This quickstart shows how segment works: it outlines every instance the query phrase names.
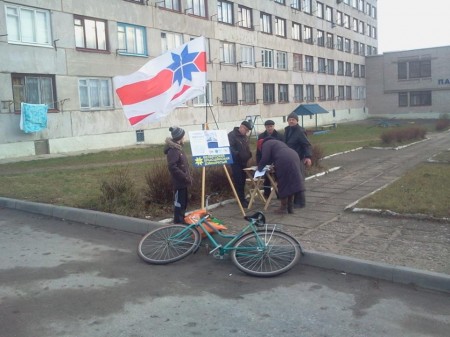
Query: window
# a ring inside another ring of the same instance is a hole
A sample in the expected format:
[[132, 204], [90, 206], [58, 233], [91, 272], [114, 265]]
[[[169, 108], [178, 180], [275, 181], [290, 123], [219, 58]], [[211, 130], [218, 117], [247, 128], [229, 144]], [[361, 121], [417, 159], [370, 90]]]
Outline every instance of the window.
[[158, 6], [164, 8], [179, 12], [181, 11], [180, 2], [180, 0], [165, 0], [161, 1], [161, 0], [157, 2], [157, 4]]
[[364, 11], [364, 0], [359, 0], [358, 3], [358, 10], [362, 12]]
[[303, 97], [303, 85], [297, 84], [295, 84], [294, 87], [294, 98], [295, 102], [302, 102], [304, 100]]
[[275, 98], [274, 95], [275, 91], [274, 84], [263, 84], [263, 103], [267, 104], [269, 103], [273, 103], [275, 102]]
[[333, 11], [332, 7], [327, 6], [326, 9], [326, 21], [331, 22], [333, 22]]
[[432, 100], [431, 91], [418, 91], [416, 92], [410, 92], [410, 106], [431, 106], [432, 104]]
[[288, 84], [279, 84], [278, 87], [278, 102], [281, 103], [288, 103], [289, 101], [288, 88]]
[[242, 104], [254, 104], [256, 103], [255, 88], [255, 83], [242, 83]]
[[360, 68], [359, 64], [354, 64], [354, 76], [355, 78], [359, 78], [360, 76]]
[[370, 24], [367, 24], [367, 31], [366, 29], [367, 36], [371, 37], [372, 33], [372, 29]]
[[372, 9], [371, 14], [372, 18], [376, 19], [377, 15], [377, 11], [376, 7], [372, 6]]
[[358, 32], [358, 21], [355, 17], [354, 19], [353, 17], [352, 24], [353, 31]]
[[232, 24], [233, 24], [233, 3], [226, 1], [217, 0], [219, 1], [217, 2], [218, 8], [218, 21], [223, 23]]
[[371, 14], [371, 5], [368, 3], [366, 3], [366, 14], [370, 16]]
[[11, 74], [14, 108], [15, 111], [21, 111], [21, 102], [33, 104], [47, 104], [49, 109], [56, 109], [56, 104], [55, 80], [54, 76], [33, 74]]
[[403, 79], [427, 78], [431, 77], [431, 61], [429, 58], [424, 60], [404, 61], [398, 63], [398, 79], [402, 80]]
[[404, 107], [408, 106], [408, 93], [406, 92], [400, 92], [398, 95], [398, 103], [399, 107]]
[[188, 13], [196, 16], [205, 17], [207, 16], [206, 9], [206, 1], [208, 0], [188, 0], [187, 3], [187, 8], [191, 8], [191, 9]]
[[138, 26], [122, 23], [118, 23], [118, 45], [120, 54], [129, 54], [147, 56], [146, 33], [145, 27]]
[[344, 27], [348, 29], [350, 29], [350, 16], [346, 14], [344, 14]]
[[301, 9], [301, 6], [300, 1], [302, 0], [292, 0], [290, 6], [290, 7], [294, 9], [299, 10]]
[[325, 73], [326, 71], [326, 59], [324, 58], [320, 58], [319, 56], [318, 61], [318, 73]]
[[355, 41], [353, 41], [353, 53], [356, 55], [360, 54], [359, 53], [359, 42]]
[[252, 9], [245, 7], [240, 5], [238, 8], [238, 19], [239, 27], [251, 29], [253, 29]]
[[309, 44], [313, 44], [312, 31], [313, 33], [312, 27], [306, 26], [304, 26], [304, 32], [303, 36], [304, 42]]
[[325, 42], [324, 31], [320, 30], [317, 30], [317, 45], [320, 46], [324, 46], [325, 44]]
[[344, 74], [344, 62], [342, 61], [338, 61], [338, 65], [337, 74], [339, 76], [343, 76]]
[[324, 4], [320, 2], [317, 2], [317, 17], [323, 19], [324, 17]]
[[314, 85], [306, 85], [306, 101], [313, 101], [315, 100], [314, 91]]
[[104, 20], [88, 18], [78, 16], [74, 16], [75, 34], [75, 40], [77, 48], [94, 50], [106, 51], [108, 47], [107, 37], [106, 32], [106, 21]]
[[407, 62], [399, 62], [397, 66], [398, 70], [398, 79], [407, 79]]
[[303, 12], [307, 13], [308, 14], [312, 14], [312, 0], [302, 0], [302, 8]]
[[372, 38], [377, 39], [377, 30], [375, 26], [372, 26]]
[[365, 78], [365, 65], [361, 65], [360, 68], [360, 76], [361, 78]]
[[294, 40], [301, 41], [301, 25], [293, 22], [292, 25], [292, 39]]
[[275, 0], [275, 2], [280, 4], [285, 5], [285, 0]]
[[334, 100], [335, 98], [335, 87], [332, 85], [328, 85], [327, 89], [328, 89], [327, 95], [328, 93], [327, 99], [330, 100]]
[[360, 43], [360, 49], [359, 47], [360, 53], [361, 56], [365, 56], [365, 45], [364, 43]]
[[345, 96], [345, 87], [343, 86], [338, 86], [338, 100], [344, 100]]
[[324, 85], [319, 85], [319, 101], [325, 101], [326, 99], [326, 86]]
[[211, 96], [212, 98], [212, 93], [211, 82], [207, 82], [206, 87], [205, 94], [203, 94], [192, 99], [192, 105], [195, 106], [203, 106], [208, 105], [208, 106], [212, 105]]
[[252, 46], [241, 45], [241, 66], [255, 66], [254, 49], [254, 47]]
[[261, 55], [262, 59], [261, 61], [263, 69], [264, 68], [273, 68], [273, 50], [264, 49], [261, 51]]
[[314, 72], [313, 57], [313, 56], [306, 55], [305, 58], [305, 71], [310, 72]]
[[336, 18], [336, 24], [339, 26], [343, 26], [343, 13], [341, 11], [337, 11]]
[[351, 63], [349, 62], [345, 62], [345, 76], [350, 76], [351, 78], [352, 74]]
[[166, 52], [166, 51], [174, 49], [182, 45], [183, 43], [183, 38], [181, 34], [175, 33], [161, 32], [161, 48], [162, 52]]
[[331, 75], [334, 75], [335, 71], [334, 66], [334, 60], [332, 59], [328, 59], [327, 62], [327, 73]]
[[222, 85], [222, 104], [225, 105], [237, 105], [238, 100], [237, 99], [237, 83], [235, 82], [223, 82]]
[[227, 64], [235, 64], [235, 44], [221, 41], [220, 44], [220, 62]]
[[275, 17], [275, 35], [282, 37], [286, 37], [286, 20], [278, 17]]
[[344, 40], [344, 48], [345, 52], [350, 53], [351, 53], [351, 40], [346, 38]]
[[332, 49], [334, 48], [334, 39], [333, 34], [329, 33], [327, 33], [327, 48]]
[[352, 89], [351, 91], [352, 87], [351, 86], [347, 86], [345, 87], [346, 89], [346, 100], [351, 100], [352, 98]]
[[303, 65], [302, 54], [298, 54], [294, 53], [293, 56], [293, 70], [298, 72], [303, 70]]
[[282, 70], [287, 70], [288, 68], [287, 53], [282, 51], [277, 51], [276, 54], [276, 68]]
[[100, 78], [82, 78], [78, 81], [80, 101], [80, 105], [81, 109], [90, 109], [90, 110], [106, 108], [112, 108], [112, 87], [110, 79]]
[[8, 42], [21, 43], [52, 46], [51, 36], [50, 13], [49, 11], [40, 9], [17, 6], [10, 4], [5, 5], [6, 14], [7, 36]]
[[260, 15], [260, 21], [261, 31], [268, 34], [272, 34], [272, 19], [270, 14], [262, 13]]
[[343, 51], [344, 49], [344, 45], [343, 40], [344, 40], [342, 36], [337, 36], [337, 41], [336, 46], [337, 44], [337, 48], [339, 51]]
[[365, 25], [363, 21], [360, 21], [359, 24], [359, 33], [364, 35], [365, 31], [365, 29], [364, 31]]

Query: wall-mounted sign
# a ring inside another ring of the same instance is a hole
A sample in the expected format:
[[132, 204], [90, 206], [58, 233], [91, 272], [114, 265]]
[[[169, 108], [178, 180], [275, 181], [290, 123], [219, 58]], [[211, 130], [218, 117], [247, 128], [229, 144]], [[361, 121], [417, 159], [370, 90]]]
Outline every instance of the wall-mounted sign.
[[200, 131], [189, 131], [189, 137], [192, 154], [193, 164], [196, 167], [230, 164], [233, 163], [232, 157], [230, 152], [228, 136], [226, 130], [204, 130]]
[[450, 85], [450, 79], [439, 79], [438, 81], [438, 85]]

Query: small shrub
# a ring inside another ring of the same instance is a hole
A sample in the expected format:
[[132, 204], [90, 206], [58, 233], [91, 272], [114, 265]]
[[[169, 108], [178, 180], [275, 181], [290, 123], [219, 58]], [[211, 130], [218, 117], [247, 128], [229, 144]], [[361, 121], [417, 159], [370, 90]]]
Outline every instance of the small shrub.
[[438, 131], [442, 131], [447, 130], [450, 126], [450, 120], [448, 114], [444, 114], [440, 116], [440, 117], [437, 121], [435, 126], [435, 130]]
[[321, 161], [324, 157], [324, 150], [321, 145], [315, 144], [313, 145], [312, 146], [312, 156], [311, 161], [312, 159], [312, 166], [319, 168], [321, 168]]
[[147, 186], [144, 193], [144, 199], [147, 206], [151, 204], [164, 205], [172, 203], [173, 199], [173, 188], [170, 174], [167, 167], [167, 163], [163, 160], [154, 163], [149, 171], [146, 173], [145, 178]]
[[411, 126], [413, 127], [399, 128], [388, 130], [382, 133], [380, 137], [383, 144], [387, 144], [402, 143], [406, 141], [416, 140], [420, 139], [424, 139], [426, 135], [426, 128], [419, 126]]

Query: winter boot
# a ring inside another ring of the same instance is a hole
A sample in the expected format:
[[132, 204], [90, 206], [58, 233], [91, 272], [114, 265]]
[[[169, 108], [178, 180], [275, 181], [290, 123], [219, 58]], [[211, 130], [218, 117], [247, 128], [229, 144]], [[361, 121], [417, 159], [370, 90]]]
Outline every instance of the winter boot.
[[294, 199], [294, 195], [289, 195], [291, 196], [288, 196], [287, 206], [287, 210], [289, 214], [293, 214], [294, 213], [293, 206]]
[[280, 207], [274, 211], [276, 212], [274, 213], [281, 214], [286, 214], [287, 212], [288, 198], [284, 198], [280, 199]]

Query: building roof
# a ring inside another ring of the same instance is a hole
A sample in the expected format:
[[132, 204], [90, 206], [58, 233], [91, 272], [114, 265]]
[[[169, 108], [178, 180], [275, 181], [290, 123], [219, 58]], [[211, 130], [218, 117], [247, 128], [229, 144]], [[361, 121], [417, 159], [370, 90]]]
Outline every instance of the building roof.
[[318, 104], [300, 104], [293, 112], [300, 116], [307, 116], [325, 113], [329, 113], [328, 111], [323, 108]]

